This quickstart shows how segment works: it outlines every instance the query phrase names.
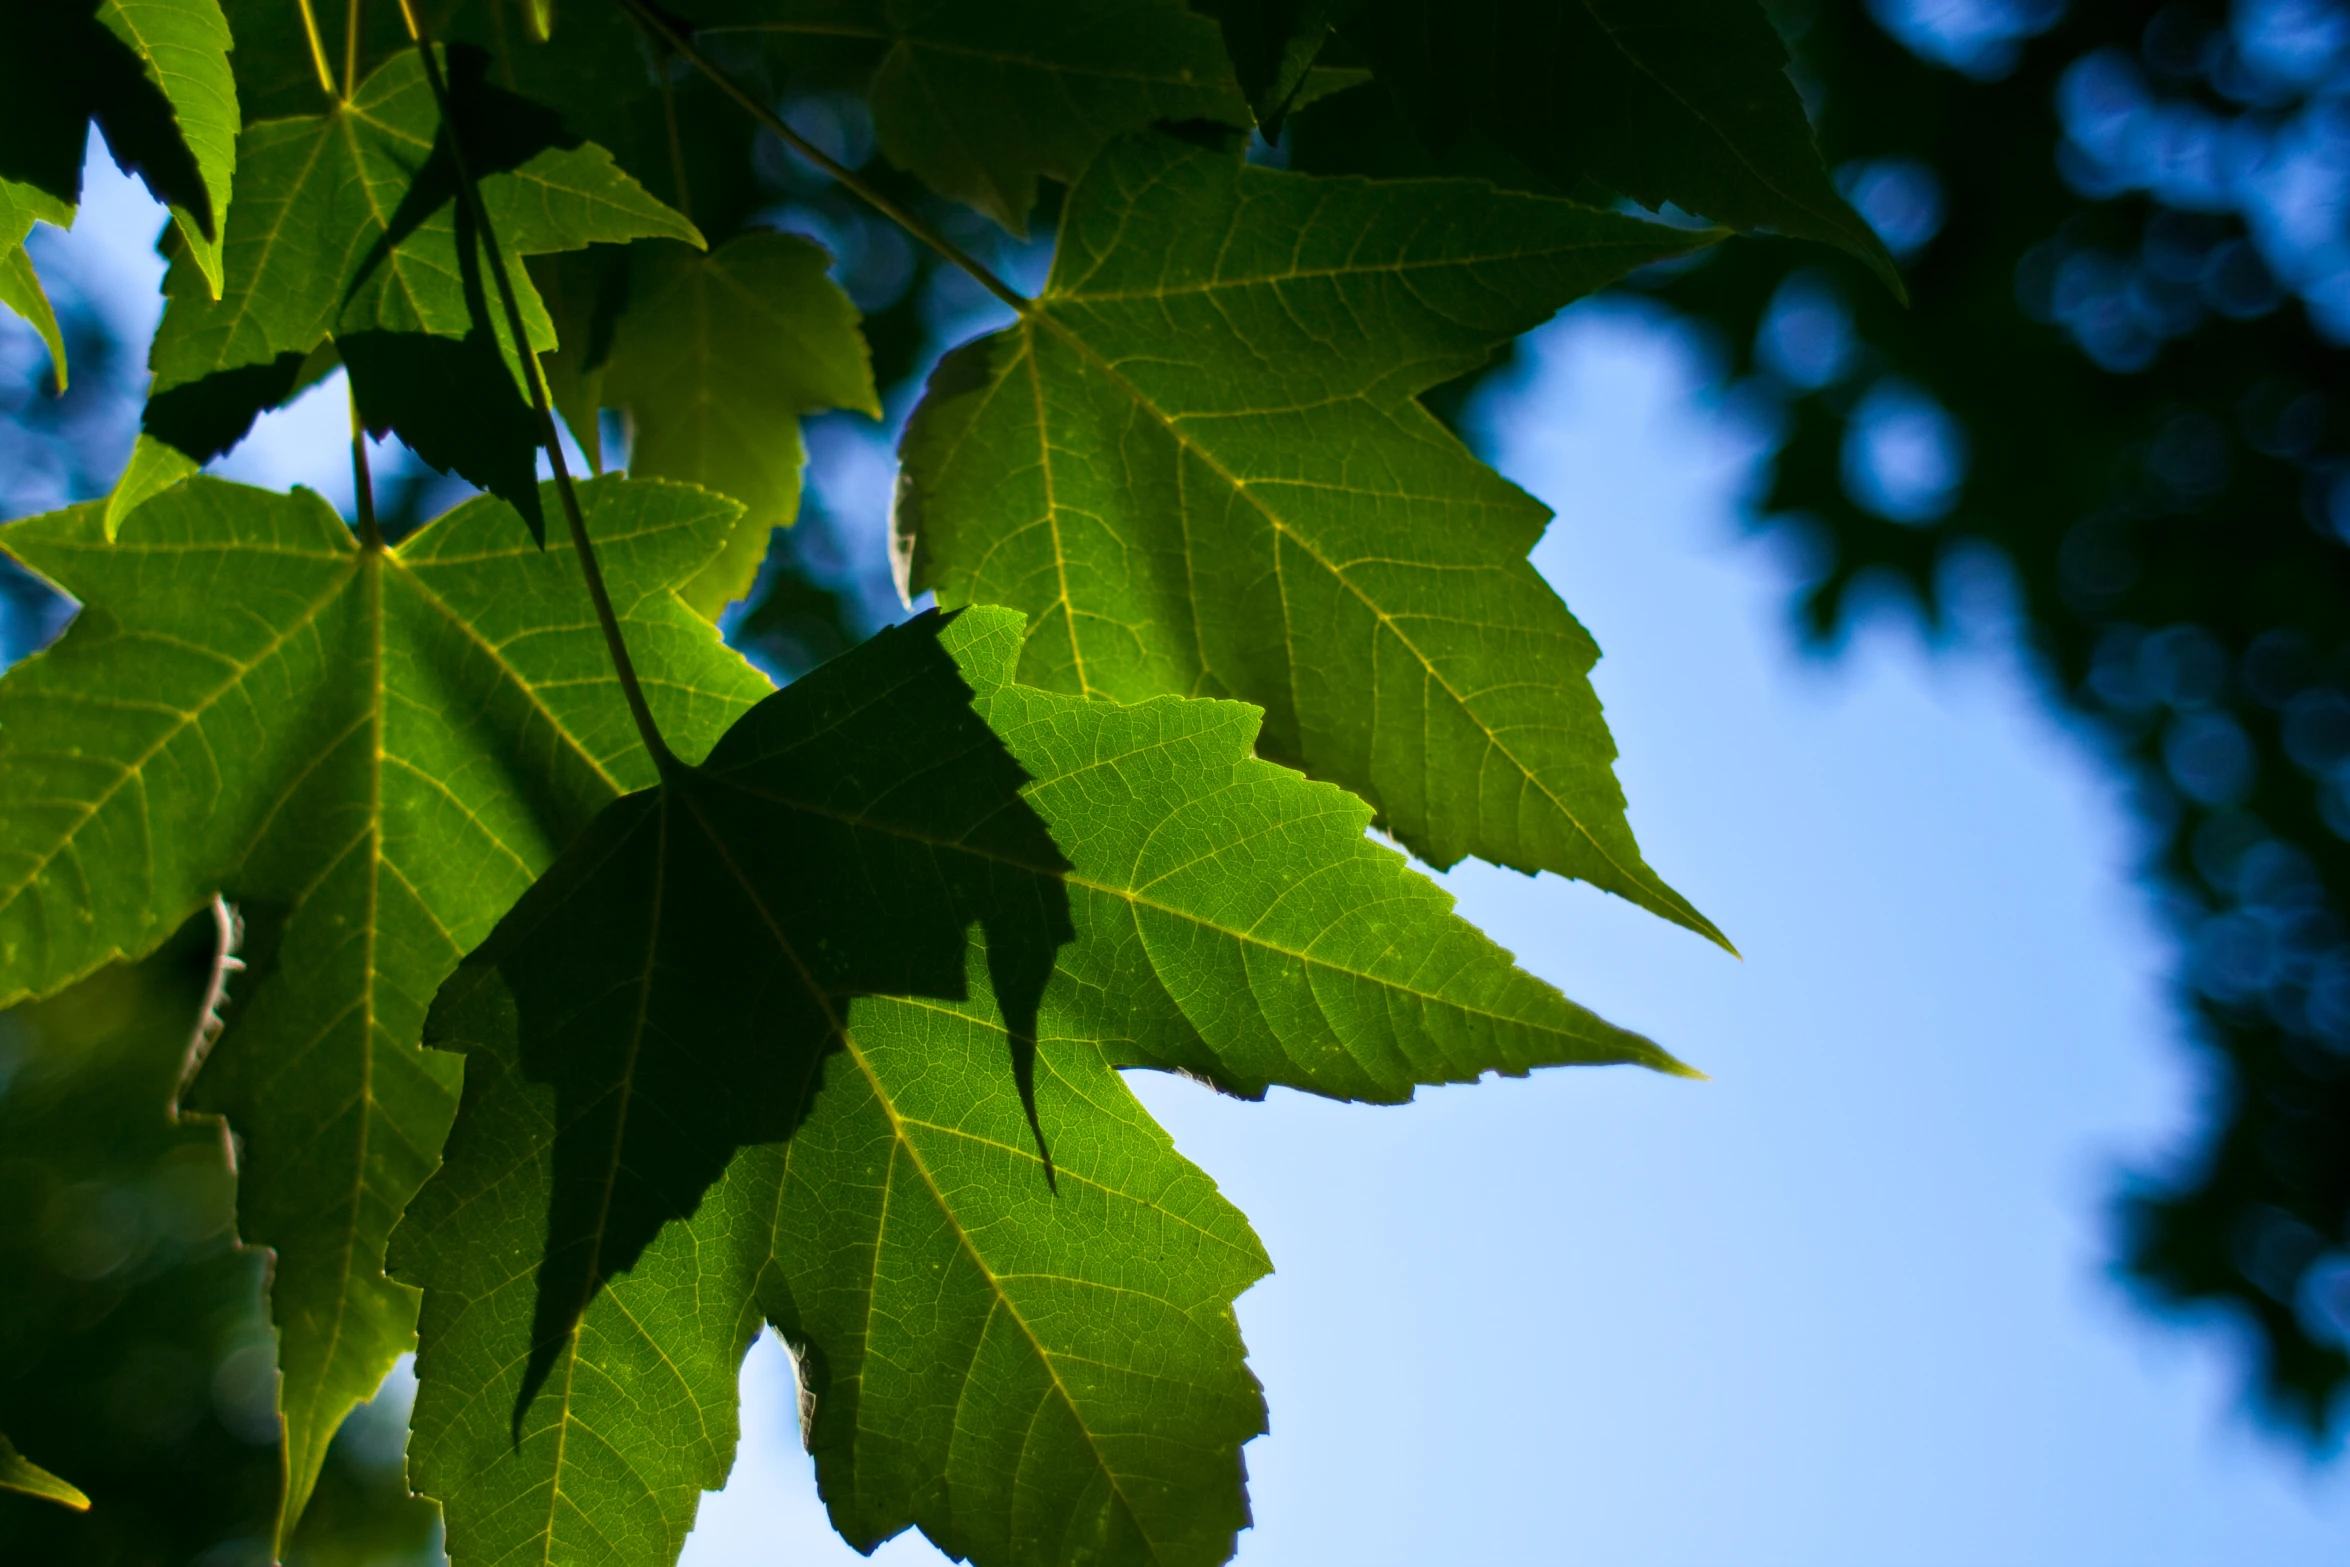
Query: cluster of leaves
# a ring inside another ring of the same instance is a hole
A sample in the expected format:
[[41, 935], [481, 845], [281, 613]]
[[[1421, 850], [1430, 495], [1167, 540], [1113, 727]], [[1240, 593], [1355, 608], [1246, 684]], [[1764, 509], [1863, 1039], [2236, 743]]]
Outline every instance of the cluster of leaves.
[[[2123, 1202], [2127, 1267], [2162, 1302], [2224, 1305], [2258, 1325], [2260, 1394], [2282, 1422], [2320, 1440], [2338, 1426], [2350, 1381], [2350, 625], [2350, 414], [2339, 325], [2325, 330], [2289, 286], [2294, 262], [2234, 191], [2130, 167], [2170, 136], [2170, 162], [2192, 172], [2196, 137], [2254, 147], [2306, 116], [2340, 115], [2343, 60], [2310, 59], [2299, 76], [2245, 60], [2225, 13], [2188, 4], [2076, 4], [2055, 24], [1954, 69], [1905, 49], [1857, 1], [1808, 7], [1795, 54], [1819, 101], [1820, 137], [1851, 183], [1876, 183], [1898, 222], [1915, 309], [1893, 310], [1854, 268], [1790, 245], [1733, 247], [1657, 287], [1663, 297], [1716, 328], [1738, 372], [1769, 382], [1787, 423], [1767, 507], [1814, 565], [1800, 607], [1815, 636], [1832, 637], [1873, 584], [1893, 584], [1936, 617], [1966, 597], [1986, 558], [2005, 562], [2024, 637], [2059, 703], [2084, 720], [2128, 775], [2151, 841], [2150, 877], [2182, 935], [2180, 1001], [2215, 1070], [2209, 1124], [2176, 1168], [2136, 1183]], [[1865, 467], [1870, 420], [1891, 396], [1922, 394], [1948, 411], [1956, 460], [1923, 506], [1885, 495]]]
[[[648, 0], [414, 0], [330, 8], [265, 0], [109, 0], [59, 11], [57, 48], [106, 63], [0, 100], [0, 174], [17, 209], [61, 221], [90, 119], [178, 219], [142, 440], [114, 494], [0, 531], [0, 547], [82, 606], [65, 637], [0, 680], [0, 1004], [51, 995], [160, 948], [194, 911], [227, 898], [247, 933], [217, 1039], [180, 1098], [236, 1137], [235, 1238], [269, 1254], [281, 1446], [273, 1545], [297, 1544], [339, 1425], [417, 1347], [409, 1480], [442, 1507], [455, 1561], [670, 1561], [733, 1457], [735, 1368], [762, 1323], [794, 1346], [820, 1485], [836, 1526], [862, 1549], [911, 1527], [976, 1562], [1224, 1561], [1248, 1516], [1240, 1448], [1265, 1425], [1231, 1306], [1269, 1264], [1246, 1223], [1138, 1107], [1120, 1069], [1176, 1070], [1248, 1098], [1276, 1085], [1357, 1101], [1554, 1064], [1679, 1064], [1519, 970], [1391, 847], [1580, 877], [1716, 941], [1721, 934], [1641, 859], [1588, 673], [1598, 650], [1526, 559], [1547, 514], [1471, 456], [1419, 400], [1591, 289], [1750, 228], [1841, 246], [1899, 286], [1885, 246], [1834, 192], [1770, 23], [1747, 2], [1316, 6], [1036, 0], [984, 9], [864, 0], [704, 0], [690, 21]], [[821, 248], [763, 225], [754, 164], [786, 145], [995, 296], [1012, 320], [942, 361], [906, 431], [895, 519], [901, 585], [943, 606], [773, 689], [714, 629], [798, 506], [803, 414], [878, 409], [871, 344]], [[337, 364], [349, 374], [358, 516], [195, 473]], [[1363, 98], [1477, 177], [1288, 172], [1245, 156], [1251, 131]], [[362, 428], [489, 492], [390, 543], [374, 508]], [[865, 180], [778, 116], [785, 91], [861, 94], [893, 173]], [[957, 206], [1014, 232], [1051, 217], [1052, 274], [1025, 298], [951, 239]], [[601, 470], [606, 413], [623, 415], [627, 471], [574, 480], [556, 420]], [[39, 1461], [34, 1406], [6, 1401], [0, 1422]], [[46, 309], [18, 264], [17, 308]]]

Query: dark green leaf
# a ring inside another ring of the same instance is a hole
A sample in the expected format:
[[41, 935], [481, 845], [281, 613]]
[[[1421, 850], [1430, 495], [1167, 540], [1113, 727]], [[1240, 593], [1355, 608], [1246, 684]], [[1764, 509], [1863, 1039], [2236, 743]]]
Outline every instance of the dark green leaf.
[[934, 587], [943, 603], [1007, 603], [1032, 614], [1021, 678], [1052, 688], [1136, 700], [1160, 692], [1237, 696], [1267, 709], [1263, 752], [1366, 795], [1411, 849], [1441, 868], [1472, 854], [1510, 866], [1579, 876], [1718, 940], [1719, 932], [1641, 861], [1611, 768], [1615, 752], [1587, 677], [1598, 650], [1526, 559], [1548, 512], [1475, 459], [1412, 396], [1482, 363], [1492, 348], [1628, 269], [1711, 241], [1701, 236], [1470, 182], [1308, 180], [1149, 137], [1113, 147], [1072, 193], [1050, 283], [1022, 322], [947, 358], [907, 433], [896, 519], [911, 592]]
[[1155, 123], [1207, 119], [1243, 127], [1251, 121], [1213, 22], [1175, 0], [1130, 0], [1112, 7], [1089, 0], [1008, 0], [980, 7], [949, 0], [716, 0], [696, 12], [705, 27], [766, 33], [786, 47], [863, 39], [878, 56], [867, 90], [883, 152], [940, 193], [979, 208], [1016, 233], [1024, 232], [1041, 177], [1072, 180], [1108, 140]]
[[1589, 179], [1654, 209], [1667, 202], [1734, 228], [1768, 230], [1836, 245], [1869, 262], [1897, 295], [1904, 291], [1897, 267], [1872, 229], [1837, 195], [1819, 155], [1779, 37], [1756, 0], [1361, 0], [1342, 24], [1431, 149], [1441, 154], [1472, 133], [1563, 191]]
[[[346, 526], [313, 494], [279, 496], [198, 477], [141, 504], [107, 543], [102, 502], [9, 526], [0, 545], [86, 606], [61, 642], [0, 680], [0, 1002], [51, 991], [108, 961], [148, 950], [217, 889], [239, 903], [255, 931], [254, 967], [196, 1097], [229, 1115], [244, 1143], [241, 1221], [246, 1239], [273, 1247], [291, 1472], [290, 1528], [337, 1424], [411, 1341], [415, 1296], [381, 1276], [384, 1237], [432, 1165], [454, 1107], [454, 1064], [417, 1048], [425, 1003], [442, 978], [605, 802], [652, 777], [620, 698], [571, 553], [534, 549], [498, 502], [477, 500], [384, 553], [358, 550]], [[653, 703], [674, 743], [693, 755], [767, 688], [674, 594], [717, 550], [737, 518], [731, 503], [682, 487], [601, 480], [580, 491]]]
[[796, 236], [753, 231], [701, 256], [677, 246], [643, 247], [632, 268], [632, 299], [620, 322], [601, 388], [604, 401], [632, 412], [631, 474], [697, 483], [742, 503], [747, 510], [729, 546], [684, 593], [687, 602], [710, 617], [749, 591], [773, 528], [791, 523], [798, 512], [803, 455], [798, 417], [830, 408], [853, 408], [879, 419], [881, 409], [855, 307], [825, 272], [831, 259], [817, 246]]
[[1239, 85], [1268, 137], [1278, 136], [1281, 117], [1296, 96], [1347, 0], [1195, 0], [1194, 8], [1217, 19]]
[[1415, 1085], [1566, 1062], [1635, 1062], [1681, 1071], [1661, 1050], [1574, 1007], [1452, 914], [1449, 897], [1366, 836], [1367, 806], [1248, 754], [1259, 715], [1245, 705], [1164, 699], [1131, 708], [1009, 684], [1022, 642], [1017, 614], [983, 608], [890, 630], [754, 708], [698, 766], [612, 806], [442, 989], [427, 1035], [468, 1055], [465, 1102], [443, 1163], [394, 1239], [395, 1268], [427, 1289], [414, 1472], [448, 1510], [455, 1561], [667, 1561], [731, 1461], [735, 1365], [762, 1313], [795, 1343], [814, 1404], [810, 1437], [834, 1522], [862, 1550], [914, 1524], [950, 1553], [986, 1563], [1222, 1562], [1247, 1516], [1238, 1449], [1263, 1423], [1229, 1308], [1267, 1263], [1244, 1222], [1171, 1147], [1112, 1070], [1131, 1063], [1182, 1069], [1250, 1094], [1276, 1082], [1343, 1097], [1406, 1099]]

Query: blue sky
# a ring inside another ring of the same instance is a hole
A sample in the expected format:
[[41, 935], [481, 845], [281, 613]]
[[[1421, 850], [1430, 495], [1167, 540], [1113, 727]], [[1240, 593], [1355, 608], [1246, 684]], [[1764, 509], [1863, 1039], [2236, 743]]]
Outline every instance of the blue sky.
[[[1972, 650], [1931, 655], [1889, 617], [1834, 665], [1798, 655], [1781, 621], [1781, 566], [1736, 533], [1758, 441], [1706, 401], [1687, 347], [1639, 314], [1608, 306], [1575, 311], [1536, 338], [1525, 381], [1485, 409], [1492, 455], [1561, 515], [1535, 558], [1608, 651], [1596, 677], [1624, 756], [1620, 771], [1650, 860], [1734, 935], [1743, 963], [1587, 888], [1470, 866], [1447, 877], [1464, 909], [1540, 974], [1714, 1074], [1698, 1085], [1623, 1070], [1564, 1072], [1434, 1092], [1403, 1110], [1332, 1106], [1281, 1092], [1255, 1106], [1146, 1076], [1144, 1098], [1259, 1227], [1280, 1270], [1239, 1305], [1274, 1428], [1248, 1451], [1259, 1527], [1242, 1538], [1245, 1567], [1295, 1563], [1928, 1564], [2338, 1562], [2350, 1537], [2350, 1474], [2310, 1467], [2239, 1414], [2225, 1336], [2155, 1326], [2108, 1279], [2104, 1211], [2117, 1168], [2177, 1143], [2199, 1088], [2163, 997], [2165, 950], [2131, 886], [2128, 822], [2093, 757], [2051, 722], [1999, 652], [1995, 601]], [[842, 1563], [798, 1448], [787, 1362], [770, 1340], [745, 1368], [744, 1457], [686, 1552], [691, 1567]], [[145, 335], [155, 209], [101, 160], [78, 233], [41, 239], [41, 265]], [[340, 408], [282, 416], [232, 464], [242, 478], [346, 488]], [[940, 1560], [912, 1537], [883, 1548], [888, 1564]]]

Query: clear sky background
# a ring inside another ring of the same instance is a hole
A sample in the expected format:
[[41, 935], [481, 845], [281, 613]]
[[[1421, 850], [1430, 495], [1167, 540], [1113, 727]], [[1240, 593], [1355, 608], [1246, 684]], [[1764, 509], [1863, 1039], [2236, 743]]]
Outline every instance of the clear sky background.
[[[2117, 1170], [2177, 1144], [2200, 1088], [2163, 995], [2165, 950], [2132, 885], [2129, 823], [2095, 759], [2050, 720], [1998, 646], [1995, 603], [1972, 649], [1932, 654], [1889, 616], [1837, 663], [1808, 660], [1785, 629], [1783, 568], [1736, 526], [1761, 448], [1756, 435], [1705, 401], [1703, 368], [1672, 332], [1621, 306], [1577, 310], [1535, 338], [1521, 384], [1485, 408], [1490, 455], [1561, 515], [1534, 558], [1607, 650], [1596, 677], [1624, 758], [1619, 769], [1648, 858], [1740, 942], [1743, 963], [1588, 888], [1471, 866], [1444, 878], [1476, 919], [1535, 971], [1714, 1075], [1692, 1084], [1616, 1068], [1436, 1090], [1406, 1109], [1333, 1106], [1281, 1091], [1256, 1106], [1142, 1074], [1144, 1099], [1256, 1224], [1280, 1270], [1239, 1303], [1274, 1428], [1248, 1450], [1258, 1527], [1241, 1539], [1244, 1566], [1455, 1562], [1930, 1567], [1934, 1564], [2336, 1564], [2350, 1554], [2350, 1466], [2312, 1467], [2240, 1414], [2227, 1339], [2151, 1324], [2109, 1279], [2106, 1210]], [[788, 1360], [768, 1339], [746, 1365], [743, 1457], [686, 1550], [689, 1567], [814, 1567], [856, 1560], [826, 1526], [797, 1437]], [[135, 344], [152, 331], [156, 210], [101, 157], [77, 232], [36, 237], [44, 275], [101, 305]], [[270, 420], [229, 468], [247, 479], [348, 491], [339, 400]], [[879, 1553], [892, 1566], [942, 1559], [912, 1536]]]

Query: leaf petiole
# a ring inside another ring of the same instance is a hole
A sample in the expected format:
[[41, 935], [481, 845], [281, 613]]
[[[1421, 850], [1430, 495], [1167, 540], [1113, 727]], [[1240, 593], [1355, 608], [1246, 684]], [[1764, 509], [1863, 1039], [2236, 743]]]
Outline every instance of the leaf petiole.
[[296, 0], [299, 10], [312, 63], [323, 91], [330, 99], [341, 101], [327, 57], [324, 43], [310, 0]]
[[344, 82], [343, 95], [346, 101], [354, 97], [357, 91], [360, 47], [364, 21], [364, 0], [349, 0], [347, 15], [344, 60]]
[[758, 123], [853, 194], [966, 273], [1014, 311], [1025, 314], [1031, 301], [917, 214], [888, 197], [795, 131], [779, 116], [706, 57], [661, 14], [642, 0], [617, 0], [621, 7], [740, 105]]
[[362, 548], [369, 551], [381, 551], [384, 543], [375, 511], [370, 468], [366, 453], [366, 433], [354, 390], [350, 394], [351, 432], [352, 455], [359, 535]]
[[664, 780], [672, 776], [681, 765], [664, 740], [650, 710], [628, 651], [567, 469], [541, 367], [530, 344], [516, 292], [463, 146], [451, 97], [438, 58], [411, 0], [399, 0], [405, 25], [418, 50], [446, 132], [462, 192], [478, 227], [482, 246], [528, 386], [555, 484], [606, 646], [639, 736]]

